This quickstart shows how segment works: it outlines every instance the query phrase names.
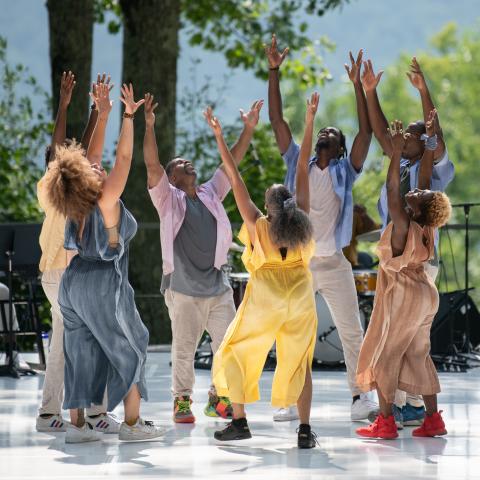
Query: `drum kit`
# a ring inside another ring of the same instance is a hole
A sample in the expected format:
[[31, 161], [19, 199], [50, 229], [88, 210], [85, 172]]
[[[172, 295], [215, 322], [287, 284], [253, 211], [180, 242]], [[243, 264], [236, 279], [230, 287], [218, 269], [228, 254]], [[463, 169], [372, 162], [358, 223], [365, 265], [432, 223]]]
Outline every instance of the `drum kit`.
[[[317, 338], [314, 354], [314, 360], [317, 365], [332, 366], [339, 366], [344, 365], [344, 356], [341, 342], [329, 309], [321, 294], [317, 292], [315, 296], [318, 321]], [[366, 332], [373, 307], [373, 302], [376, 288], [377, 270], [366, 268], [359, 268], [353, 270], [359, 306], [361, 324]], [[230, 271], [228, 275], [234, 292], [234, 299], [236, 307], [241, 303], [249, 277], [247, 272], [234, 272]], [[358, 241], [371, 242], [377, 242], [380, 238], [381, 230], [376, 230], [356, 236]], [[244, 251], [244, 247], [233, 242], [230, 251], [240, 253]]]

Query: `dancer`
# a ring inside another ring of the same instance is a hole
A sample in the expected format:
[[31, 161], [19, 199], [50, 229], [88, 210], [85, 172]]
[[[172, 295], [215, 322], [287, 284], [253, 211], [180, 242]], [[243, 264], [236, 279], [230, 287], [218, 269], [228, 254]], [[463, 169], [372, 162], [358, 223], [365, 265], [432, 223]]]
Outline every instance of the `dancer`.
[[[172, 326], [172, 391], [174, 399], [173, 420], [177, 423], [192, 423], [196, 421], [191, 408], [194, 380], [194, 357], [197, 346], [205, 329], [210, 334], [212, 351], [216, 352], [235, 313], [232, 290], [222, 266], [227, 263], [227, 254], [232, 240], [231, 225], [222, 203], [231, 187], [222, 167], [217, 169], [212, 178], [202, 185], [197, 185], [197, 172], [190, 161], [177, 157], [170, 161], [164, 169], [159, 160], [154, 128], [155, 119], [153, 97], [148, 93], [145, 97], [145, 117], [144, 158], [147, 169], [149, 194], [159, 215], [163, 265], [161, 291], [165, 298]], [[240, 112], [244, 128], [237, 142], [232, 148], [232, 153], [237, 164], [242, 160], [248, 148], [263, 102], [259, 101], [254, 103], [249, 113]], [[208, 395], [208, 402], [204, 410], [206, 416], [229, 418], [232, 414], [230, 399], [224, 396], [219, 397], [212, 385]]]
[[214, 359], [213, 372], [214, 383], [220, 395], [229, 395], [233, 403], [233, 421], [223, 430], [215, 432], [215, 439], [222, 441], [246, 439], [251, 437], [244, 406], [259, 399], [258, 383], [268, 352], [276, 341], [277, 365], [272, 386], [271, 403], [277, 407], [287, 407], [297, 402], [301, 422], [298, 432], [298, 448], [313, 448], [317, 440], [309, 425], [312, 391], [311, 368], [315, 342], [317, 321], [311, 274], [308, 265], [314, 250], [311, 223], [307, 215], [309, 207], [308, 162], [312, 141], [313, 122], [318, 103], [318, 94], [314, 94], [307, 108], [305, 135], [300, 154], [300, 163], [297, 175], [297, 205], [292, 195], [284, 185], [273, 185], [265, 192], [266, 217], [254, 204], [223, 137], [221, 126], [209, 108], [204, 114], [215, 136], [220, 154], [244, 223], [239, 235], [246, 248], [241, 258], [250, 274], [243, 301]]
[[430, 355], [430, 328], [438, 307], [438, 292], [431, 277], [426, 273], [424, 263], [433, 256], [434, 242], [434, 230], [447, 222], [451, 212], [450, 200], [443, 192], [429, 190], [436, 143], [435, 126], [436, 111], [432, 110], [426, 124], [427, 140], [419, 171], [418, 188], [405, 194], [406, 207], [401, 194], [400, 162], [405, 143], [402, 124], [398, 120], [392, 123], [391, 134], [391, 159], [387, 177], [388, 208], [391, 221], [382, 235], [378, 246], [379, 266], [377, 288], [374, 307], [359, 359], [357, 374], [357, 382], [363, 390], [377, 389], [381, 412], [370, 426], [357, 429], [358, 435], [366, 437], [392, 439], [398, 436], [392, 409], [397, 387], [412, 394], [422, 394], [426, 407], [426, 415], [421, 426], [413, 431], [413, 435], [421, 437], [443, 435], [447, 433], [441, 414], [437, 409], [437, 394], [440, 390], [437, 373]]
[[55, 162], [50, 166], [46, 181], [49, 200], [54, 207], [68, 218], [65, 233], [65, 249], [78, 251], [63, 274], [58, 300], [64, 320], [65, 362], [65, 408], [75, 409], [66, 431], [66, 443], [73, 443], [100, 440], [99, 432], [94, 431], [92, 424], [84, 419], [84, 408], [100, 403], [108, 387], [108, 405], [111, 410], [123, 399], [125, 418], [119, 430], [119, 440], [138, 440], [156, 438], [164, 432], [139, 416], [140, 400], [147, 397], [144, 373], [148, 340], [148, 331], [141, 321], [134, 303], [134, 292], [128, 282], [128, 246], [136, 231], [136, 221], [119, 199], [127, 180], [133, 153], [133, 114], [144, 101], [135, 102], [132, 86], [123, 85], [121, 100], [125, 106], [114, 166], [108, 176], [101, 165], [106, 125], [112, 105], [107, 84], [97, 85], [92, 96], [98, 109], [98, 118], [86, 156], [78, 145], [57, 148]]
[[[45, 215], [39, 240], [42, 252], [39, 268], [42, 273], [42, 287], [51, 305], [52, 327], [52, 334], [43, 387], [41, 407], [36, 422], [36, 430], [40, 432], [66, 432], [66, 423], [61, 414], [64, 384], [63, 318], [58, 303], [58, 296], [60, 281], [65, 270], [70, 260], [76, 252], [67, 251], [63, 247], [66, 218], [63, 214], [55, 210], [48, 200], [47, 181], [49, 164], [54, 158], [56, 148], [66, 144], [71, 145], [71, 140], [66, 138], [67, 113], [75, 83], [75, 78], [72, 72], [64, 72], [61, 80], [59, 105], [52, 137], [52, 144], [47, 147], [45, 157], [47, 171], [37, 185], [37, 195], [39, 203]], [[118, 433], [120, 425], [116, 417], [106, 412], [106, 399], [99, 405], [95, 405], [86, 409], [87, 421], [94, 425], [95, 430], [110, 434]], [[82, 136], [81, 143], [84, 149], [88, 148], [91, 136], [96, 123], [98, 114], [95, 103], [93, 103], [87, 126]], [[111, 89], [110, 78], [99, 74], [97, 78], [96, 85], [104, 83]]]
[[[352, 236], [353, 203], [352, 190], [355, 181], [361, 173], [371, 140], [371, 128], [368, 118], [366, 101], [360, 80], [362, 53], [361, 49], [355, 61], [350, 52], [351, 67], [345, 66], [355, 91], [359, 124], [359, 131], [353, 143], [349, 156], [342, 131], [334, 127], [322, 128], [318, 133], [314, 155], [309, 162], [310, 202], [310, 218], [313, 224], [316, 247], [310, 266], [313, 276], [313, 288], [323, 296], [328, 306], [342, 344], [347, 372], [348, 382], [352, 395], [351, 420], [361, 420], [378, 412], [378, 406], [355, 385], [355, 373], [363, 336], [356, 289], [351, 265], [342, 253], [342, 248], [349, 244]], [[300, 148], [293, 139], [288, 123], [283, 117], [279, 78], [279, 69], [288, 51], [278, 52], [275, 34], [270, 46], [265, 48], [269, 64], [269, 115], [279, 149], [287, 166], [286, 185], [293, 193]], [[275, 414], [274, 420], [289, 420], [297, 416], [294, 409], [282, 409]]]
[[[420, 161], [425, 150], [425, 123], [430, 112], [434, 107], [425, 78], [417, 59], [413, 56], [409, 71], [407, 75], [413, 87], [419, 91], [422, 105], [424, 119], [410, 123], [405, 131], [406, 139], [400, 163], [401, 187], [402, 199], [407, 192], [418, 187]], [[388, 123], [382, 111], [376, 90], [382, 76], [382, 70], [376, 76], [370, 59], [364, 65], [364, 73], [361, 78], [366, 94], [369, 116], [374, 134], [382, 149], [389, 157], [392, 153], [392, 148], [387, 131]], [[434, 162], [431, 180], [431, 188], [443, 192], [454, 178], [454, 166], [450, 159], [444, 142], [440, 125], [437, 125], [437, 145], [434, 151]], [[421, 397], [397, 391], [394, 411], [397, 427], [421, 425], [425, 414], [425, 408]], [[382, 188], [378, 204], [378, 208], [384, 229], [388, 222], [387, 190], [385, 183]], [[434, 281], [437, 275], [439, 262], [437, 252], [438, 234], [435, 230], [435, 242], [434, 257], [425, 264], [426, 271]]]

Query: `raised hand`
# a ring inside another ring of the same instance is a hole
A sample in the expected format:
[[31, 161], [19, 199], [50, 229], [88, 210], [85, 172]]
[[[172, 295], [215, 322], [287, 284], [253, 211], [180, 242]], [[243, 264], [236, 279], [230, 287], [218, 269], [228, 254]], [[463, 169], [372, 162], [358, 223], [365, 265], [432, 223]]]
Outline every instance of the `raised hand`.
[[153, 104], [154, 97], [152, 94], [148, 93], [146, 95], [145, 93], [144, 103], [145, 101], [144, 110], [145, 120], [146, 126], [150, 127], [154, 125], [155, 123], [155, 116], [154, 111], [158, 105], [158, 103]]
[[433, 109], [429, 114], [427, 121], [425, 124], [426, 130], [426, 134], [430, 137], [431, 137], [437, 133], [438, 119], [438, 114], [436, 109]]
[[350, 68], [347, 64], [344, 64], [346, 70], [349, 78], [354, 84], [361, 84], [360, 75], [363, 55], [363, 51], [361, 48], [355, 61], [351, 51], [349, 53], [351, 64]]
[[379, 71], [376, 76], [373, 70], [373, 66], [371, 60], [367, 60], [366, 62], [363, 62], [364, 70], [361, 76], [361, 81], [364, 88], [366, 92], [376, 89], [379, 82], [383, 74], [383, 70]]
[[307, 122], [313, 122], [318, 108], [319, 100], [319, 95], [317, 92], [313, 92], [310, 98], [311, 99], [307, 99], [306, 121]]
[[217, 118], [214, 116], [213, 111], [211, 106], [208, 106], [206, 110], [203, 113], [205, 119], [206, 119], [207, 123], [213, 132], [215, 136], [221, 136], [222, 134], [222, 128]]
[[405, 139], [402, 122], [398, 120], [394, 120], [396, 121], [391, 122], [391, 128], [389, 129], [389, 133], [391, 137], [392, 145], [394, 152], [399, 152], [403, 151], [403, 148], [405, 143]]
[[63, 72], [61, 80], [60, 89], [60, 96], [59, 103], [62, 108], [67, 108], [71, 100], [72, 93], [76, 83], [74, 74], [70, 71], [67, 73]]
[[109, 86], [109, 91], [113, 90], [114, 84], [110, 84], [111, 76], [106, 74], [107, 73], [103, 73], [103, 75], [100, 75], [100, 73], [97, 73], [97, 78], [96, 83], [97, 85], [101, 84], [105, 84]]
[[96, 110], [98, 111], [99, 115], [106, 116], [110, 113], [113, 103], [109, 96], [109, 88], [107, 84], [103, 83], [99, 84], [95, 84], [93, 88], [93, 92], [88, 93], [96, 106]]
[[254, 129], [258, 123], [259, 119], [260, 112], [263, 106], [264, 102], [263, 100], [256, 100], [252, 105], [251, 110], [246, 113], [240, 108], [240, 115], [241, 119], [246, 127], [249, 128]]
[[270, 46], [264, 45], [265, 50], [268, 60], [270, 69], [275, 69], [279, 68], [289, 51], [287, 46], [281, 54], [278, 50], [277, 41], [275, 34], [272, 34], [272, 38]]
[[426, 88], [426, 84], [424, 76], [416, 57], [413, 57], [410, 67], [410, 71], [406, 73], [406, 74], [410, 81], [413, 86], [419, 90]]
[[140, 106], [145, 103], [145, 99], [142, 99], [135, 103], [134, 96], [133, 86], [130, 82], [128, 86], [124, 83], [121, 89], [121, 94], [120, 100], [125, 106], [125, 113], [130, 115], [135, 113]]

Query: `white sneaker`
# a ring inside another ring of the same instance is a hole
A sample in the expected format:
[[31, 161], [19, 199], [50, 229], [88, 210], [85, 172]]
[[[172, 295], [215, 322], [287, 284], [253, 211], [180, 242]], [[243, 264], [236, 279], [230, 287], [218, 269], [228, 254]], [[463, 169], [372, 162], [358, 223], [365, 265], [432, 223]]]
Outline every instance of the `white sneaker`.
[[273, 420], [277, 422], [281, 422], [292, 421], [299, 419], [298, 411], [296, 406], [291, 406], [287, 408], [281, 408], [276, 411], [273, 416]]
[[116, 416], [110, 413], [102, 414], [96, 416], [87, 416], [86, 419], [93, 426], [95, 430], [101, 432], [105, 434], [118, 434], [120, 430], [121, 423]]
[[361, 394], [359, 399], [352, 403], [351, 408], [351, 420], [354, 421], [365, 420], [369, 418], [376, 418], [379, 412], [379, 407], [377, 403], [370, 399], [367, 394]]
[[49, 432], [56, 433], [65, 432], [67, 427], [68, 422], [64, 420], [60, 414], [56, 414], [48, 417], [42, 417], [39, 415], [36, 420], [36, 428], [37, 432]]
[[146, 440], [156, 438], [161, 436], [165, 434], [166, 429], [162, 427], [155, 426], [152, 421], [145, 421], [139, 417], [137, 421], [133, 426], [129, 426], [127, 423], [123, 422], [120, 427], [119, 434], [119, 439], [125, 441], [129, 441]]
[[90, 423], [86, 422], [82, 427], [77, 427], [71, 424], [67, 425], [65, 440], [66, 443], [83, 443], [88, 442], [97, 441], [101, 440], [102, 436], [100, 432], [95, 431], [93, 427]]

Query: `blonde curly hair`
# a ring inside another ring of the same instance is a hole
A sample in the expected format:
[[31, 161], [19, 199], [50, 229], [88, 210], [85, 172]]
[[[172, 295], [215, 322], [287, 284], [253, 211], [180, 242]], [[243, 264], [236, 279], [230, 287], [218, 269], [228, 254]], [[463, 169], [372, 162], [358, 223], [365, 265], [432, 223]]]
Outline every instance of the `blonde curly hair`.
[[83, 149], [80, 145], [75, 142], [68, 146], [57, 146], [54, 159], [50, 164], [46, 176], [46, 182], [49, 200], [53, 207], [68, 218], [80, 223], [94, 208], [102, 189], [103, 181], [92, 169]]
[[433, 198], [425, 203], [423, 206], [423, 216], [425, 225], [432, 226], [438, 228], [446, 224], [450, 218], [452, 209], [449, 197], [444, 193], [440, 191], [433, 191]]

